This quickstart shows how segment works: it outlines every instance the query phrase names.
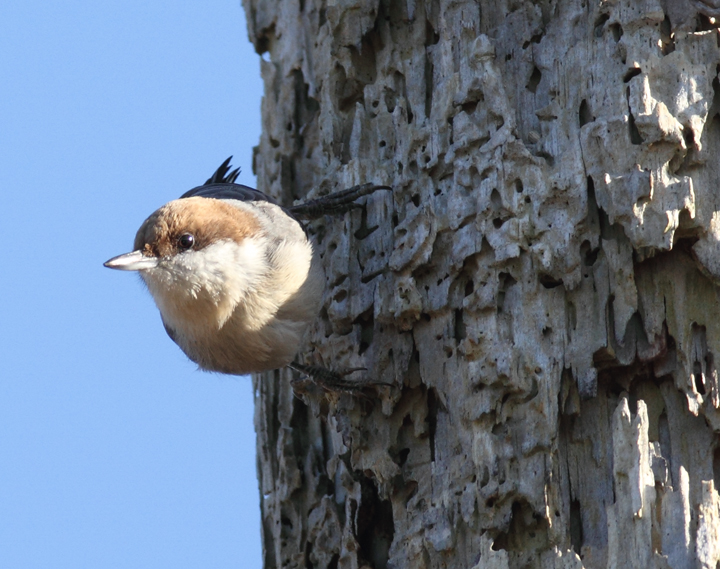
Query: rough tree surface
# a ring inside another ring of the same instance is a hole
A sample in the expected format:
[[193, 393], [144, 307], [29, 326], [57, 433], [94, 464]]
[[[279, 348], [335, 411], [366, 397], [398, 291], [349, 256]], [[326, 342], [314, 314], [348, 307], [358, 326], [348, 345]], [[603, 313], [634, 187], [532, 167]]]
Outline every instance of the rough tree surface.
[[364, 397], [321, 393], [311, 385], [293, 393], [288, 370], [254, 377], [265, 568], [603, 568], [608, 567], [715, 568], [720, 558], [718, 479], [720, 475], [720, 393], [714, 359], [720, 352], [720, 165], [720, 53], [714, 0], [523, 1], [419, 0], [244, 0], [251, 38], [264, 58], [263, 134], [254, 160], [260, 188], [289, 203], [367, 182], [393, 185], [395, 191], [370, 195], [363, 209], [311, 224], [328, 279], [322, 312], [308, 336], [304, 361], [337, 368], [366, 367], [368, 376], [398, 386], [370, 388]]

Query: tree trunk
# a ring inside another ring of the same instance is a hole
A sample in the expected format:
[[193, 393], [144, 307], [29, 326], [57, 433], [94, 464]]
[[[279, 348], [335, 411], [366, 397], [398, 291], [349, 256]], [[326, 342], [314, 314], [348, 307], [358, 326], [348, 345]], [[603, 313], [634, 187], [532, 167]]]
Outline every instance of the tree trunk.
[[328, 277], [323, 308], [303, 350], [305, 361], [335, 368], [366, 367], [366, 376], [397, 387], [371, 387], [362, 397], [324, 392], [310, 385], [294, 394], [287, 370], [254, 377], [265, 568], [309, 568], [715, 567], [720, 559], [720, 502], [714, 486], [720, 474], [720, 394], [714, 356], [720, 353], [720, 325], [717, 284], [720, 280], [720, 102], [717, 75], [720, 53], [712, 0], [523, 1], [477, 2], [469, 0], [244, 0], [252, 40], [264, 59], [263, 133], [254, 163], [261, 189], [289, 202], [368, 182], [393, 185], [394, 191], [370, 195], [363, 209], [310, 224]]

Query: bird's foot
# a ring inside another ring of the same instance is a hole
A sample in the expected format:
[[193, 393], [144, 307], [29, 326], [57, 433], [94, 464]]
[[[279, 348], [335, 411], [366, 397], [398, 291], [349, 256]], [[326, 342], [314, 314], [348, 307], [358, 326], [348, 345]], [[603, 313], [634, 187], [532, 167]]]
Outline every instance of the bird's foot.
[[356, 208], [361, 207], [355, 200], [379, 190], [385, 190], [392, 191], [391, 187], [369, 183], [360, 185], [299, 204], [289, 208], [290, 212], [295, 216], [308, 219], [314, 219], [326, 214], [341, 214]]
[[310, 380], [326, 391], [337, 392], [344, 392], [354, 394], [358, 394], [365, 388], [369, 386], [378, 385], [391, 386], [388, 383], [365, 379], [350, 380], [345, 377], [359, 371], [366, 371], [366, 368], [351, 368], [335, 371], [320, 366], [299, 364], [301, 363], [293, 362], [286, 367], [306, 375], [292, 381], [293, 385], [301, 384], [305, 381]]

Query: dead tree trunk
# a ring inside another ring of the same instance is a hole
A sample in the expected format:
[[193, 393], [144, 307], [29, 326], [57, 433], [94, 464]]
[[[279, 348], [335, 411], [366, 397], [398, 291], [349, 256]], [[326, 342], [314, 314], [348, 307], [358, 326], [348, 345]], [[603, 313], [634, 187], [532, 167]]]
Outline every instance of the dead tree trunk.
[[714, 356], [720, 353], [720, 175], [720, 101], [717, 74], [720, 58], [713, 0], [568, 0], [476, 2], [471, 0], [244, 0], [251, 37], [264, 60], [263, 134], [254, 162], [261, 189], [288, 202], [371, 181], [396, 188], [370, 196], [364, 209], [312, 225], [328, 278], [323, 310], [308, 338], [305, 360], [339, 368], [364, 366], [372, 377], [398, 386], [377, 388], [364, 398], [307, 391], [295, 397], [287, 370], [254, 378], [265, 567], [302, 568], [715, 567], [720, 557], [718, 479], [720, 475], [720, 394]]

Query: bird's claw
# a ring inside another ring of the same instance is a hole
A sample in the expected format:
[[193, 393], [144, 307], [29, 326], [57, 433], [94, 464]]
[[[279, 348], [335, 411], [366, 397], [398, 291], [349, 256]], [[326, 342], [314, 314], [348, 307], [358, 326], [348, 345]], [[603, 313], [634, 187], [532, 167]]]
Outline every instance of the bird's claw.
[[367, 371], [367, 368], [348, 368], [341, 370], [332, 370], [319, 366], [301, 364], [294, 362], [287, 367], [306, 375], [292, 381], [293, 384], [299, 384], [309, 379], [320, 387], [326, 391], [335, 392], [345, 392], [355, 394], [359, 393], [366, 387], [376, 385], [390, 386], [390, 384], [369, 379], [349, 380], [344, 377], [359, 371]]
[[341, 214], [361, 206], [354, 201], [360, 198], [370, 194], [378, 190], [385, 190], [392, 191], [392, 187], [368, 183], [360, 185], [299, 204], [289, 208], [290, 212], [297, 217], [311, 219], [319, 217], [326, 214]]

